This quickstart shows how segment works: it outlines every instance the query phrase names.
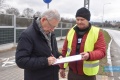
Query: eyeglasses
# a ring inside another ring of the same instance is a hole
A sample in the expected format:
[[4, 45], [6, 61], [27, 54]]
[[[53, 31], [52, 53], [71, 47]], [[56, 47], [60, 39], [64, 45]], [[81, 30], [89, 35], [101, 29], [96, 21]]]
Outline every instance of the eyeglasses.
[[46, 19], [51, 28], [55, 28], [57, 26], [54, 26], [50, 23], [48, 19]]

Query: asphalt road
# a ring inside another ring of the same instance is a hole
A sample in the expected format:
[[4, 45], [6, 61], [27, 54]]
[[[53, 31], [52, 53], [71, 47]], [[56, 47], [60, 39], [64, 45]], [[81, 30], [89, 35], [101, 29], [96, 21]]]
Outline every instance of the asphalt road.
[[108, 33], [110, 34], [112, 38], [118, 45], [120, 48], [120, 31], [107, 29]]

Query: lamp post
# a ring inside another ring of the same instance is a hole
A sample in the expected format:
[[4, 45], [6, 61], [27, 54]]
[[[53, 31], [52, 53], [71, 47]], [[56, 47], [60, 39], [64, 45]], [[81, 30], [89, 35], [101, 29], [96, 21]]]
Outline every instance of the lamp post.
[[103, 12], [102, 23], [102, 27], [104, 27], [104, 6], [108, 4], [112, 4], [110, 3], [105, 3], [103, 6]]

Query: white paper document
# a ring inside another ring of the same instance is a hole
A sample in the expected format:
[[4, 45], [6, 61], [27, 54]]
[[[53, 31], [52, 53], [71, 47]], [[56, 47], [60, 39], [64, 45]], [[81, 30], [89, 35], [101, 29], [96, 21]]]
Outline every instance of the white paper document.
[[63, 63], [67, 62], [71, 62], [81, 60], [82, 56], [80, 55], [73, 55], [75, 56], [64, 57], [66, 58], [57, 59], [55, 63], [52, 65]]

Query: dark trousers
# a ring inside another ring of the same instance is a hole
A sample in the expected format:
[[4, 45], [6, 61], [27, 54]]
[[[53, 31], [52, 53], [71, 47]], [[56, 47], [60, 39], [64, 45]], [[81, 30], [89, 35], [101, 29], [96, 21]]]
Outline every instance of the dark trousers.
[[72, 72], [74, 71], [70, 70], [69, 69], [68, 76], [68, 80], [96, 80], [96, 76], [91, 76], [83, 75], [79, 75]]

